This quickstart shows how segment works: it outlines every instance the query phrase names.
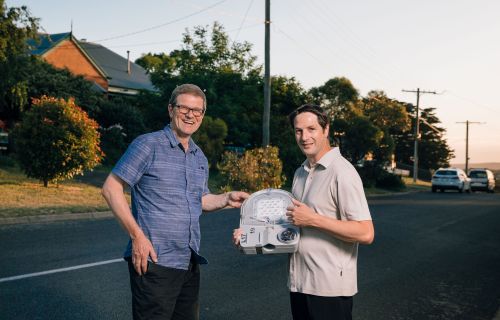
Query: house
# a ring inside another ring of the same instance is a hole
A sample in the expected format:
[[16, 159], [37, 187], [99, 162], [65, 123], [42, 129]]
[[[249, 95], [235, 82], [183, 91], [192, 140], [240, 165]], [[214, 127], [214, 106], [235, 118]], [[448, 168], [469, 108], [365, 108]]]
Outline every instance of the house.
[[89, 81], [93, 83], [95, 89], [107, 95], [136, 95], [142, 90], [157, 91], [151, 82], [150, 78], [145, 69], [118, 54], [99, 44], [88, 42], [84, 40], [77, 40], [70, 31], [69, 33], [50, 34], [41, 34], [38, 41], [30, 40], [28, 42], [31, 48], [31, 54], [39, 56], [52, 65], [57, 68], [66, 68], [73, 74], [82, 76]]

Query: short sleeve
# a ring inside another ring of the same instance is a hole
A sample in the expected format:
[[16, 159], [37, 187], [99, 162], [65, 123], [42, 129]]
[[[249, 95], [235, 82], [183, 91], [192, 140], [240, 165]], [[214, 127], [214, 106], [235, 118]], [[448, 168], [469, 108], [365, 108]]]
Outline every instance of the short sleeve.
[[208, 159], [205, 168], [205, 173], [206, 171], [205, 177], [206, 177], [203, 189], [202, 195], [210, 194], [210, 191], [208, 185], [209, 176]]
[[146, 136], [140, 136], [133, 141], [129, 146], [126, 151], [112, 170], [112, 173], [124, 180], [132, 188], [141, 178], [144, 173], [150, 165], [154, 150], [151, 143]]
[[347, 220], [361, 221], [366, 220], [372, 220], [366, 198], [361, 179], [355, 169], [345, 171], [337, 177], [336, 182], [338, 204], [341, 215], [346, 217]]

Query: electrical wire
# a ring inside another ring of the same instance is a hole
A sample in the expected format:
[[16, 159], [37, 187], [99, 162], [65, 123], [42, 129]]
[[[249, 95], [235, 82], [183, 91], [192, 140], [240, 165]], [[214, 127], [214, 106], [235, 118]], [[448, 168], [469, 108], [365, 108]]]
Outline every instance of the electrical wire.
[[247, 9], [245, 13], [244, 17], [236, 34], [236, 35], [233, 40], [233, 44], [236, 41], [243, 26], [247, 18], [249, 12], [253, 4], [254, 0], [251, 0]]
[[142, 33], [163, 27], [170, 25], [177, 22], [181, 21], [209, 10], [227, 1], [228, 0], [223, 0], [204, 8], [200, 10], [182, 17], [169, 21], [165, 23], [140, 30], [120, 35], [102, 39], [93, 41], [94, 42], [102, 42], [117, 39], [126, 37]]

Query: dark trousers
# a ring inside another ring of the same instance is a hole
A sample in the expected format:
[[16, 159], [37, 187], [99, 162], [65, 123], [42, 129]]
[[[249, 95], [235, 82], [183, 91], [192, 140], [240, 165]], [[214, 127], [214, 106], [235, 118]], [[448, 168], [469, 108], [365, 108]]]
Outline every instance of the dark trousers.
[[325, 297], [306, 294], [294, 292], [290, 292], [290, 299], [292, 314], [294, 320], [352, 320], [353, 297]]
[[191, 263], [189, 270], [183, 270], [165, 267], [152, 263], [148, 263], [148, 271], [143, 275], [139, 277], [132, 264], [129, 260], [129, 269], [132, 297], [133, 320], [143, 319], [182, 320], [199, 320], [199, 297], [200, 275], [199, 265]]

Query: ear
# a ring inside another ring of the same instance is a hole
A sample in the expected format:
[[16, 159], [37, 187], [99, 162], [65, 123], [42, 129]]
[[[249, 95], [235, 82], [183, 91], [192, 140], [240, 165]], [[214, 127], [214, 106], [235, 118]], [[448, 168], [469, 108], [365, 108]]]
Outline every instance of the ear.
[[173, 107], [170, 103], [168, 106], [169, 107], [167, 107], [170, 119], [174, 118], [173, 117], [174, 109], [173, 111]]

